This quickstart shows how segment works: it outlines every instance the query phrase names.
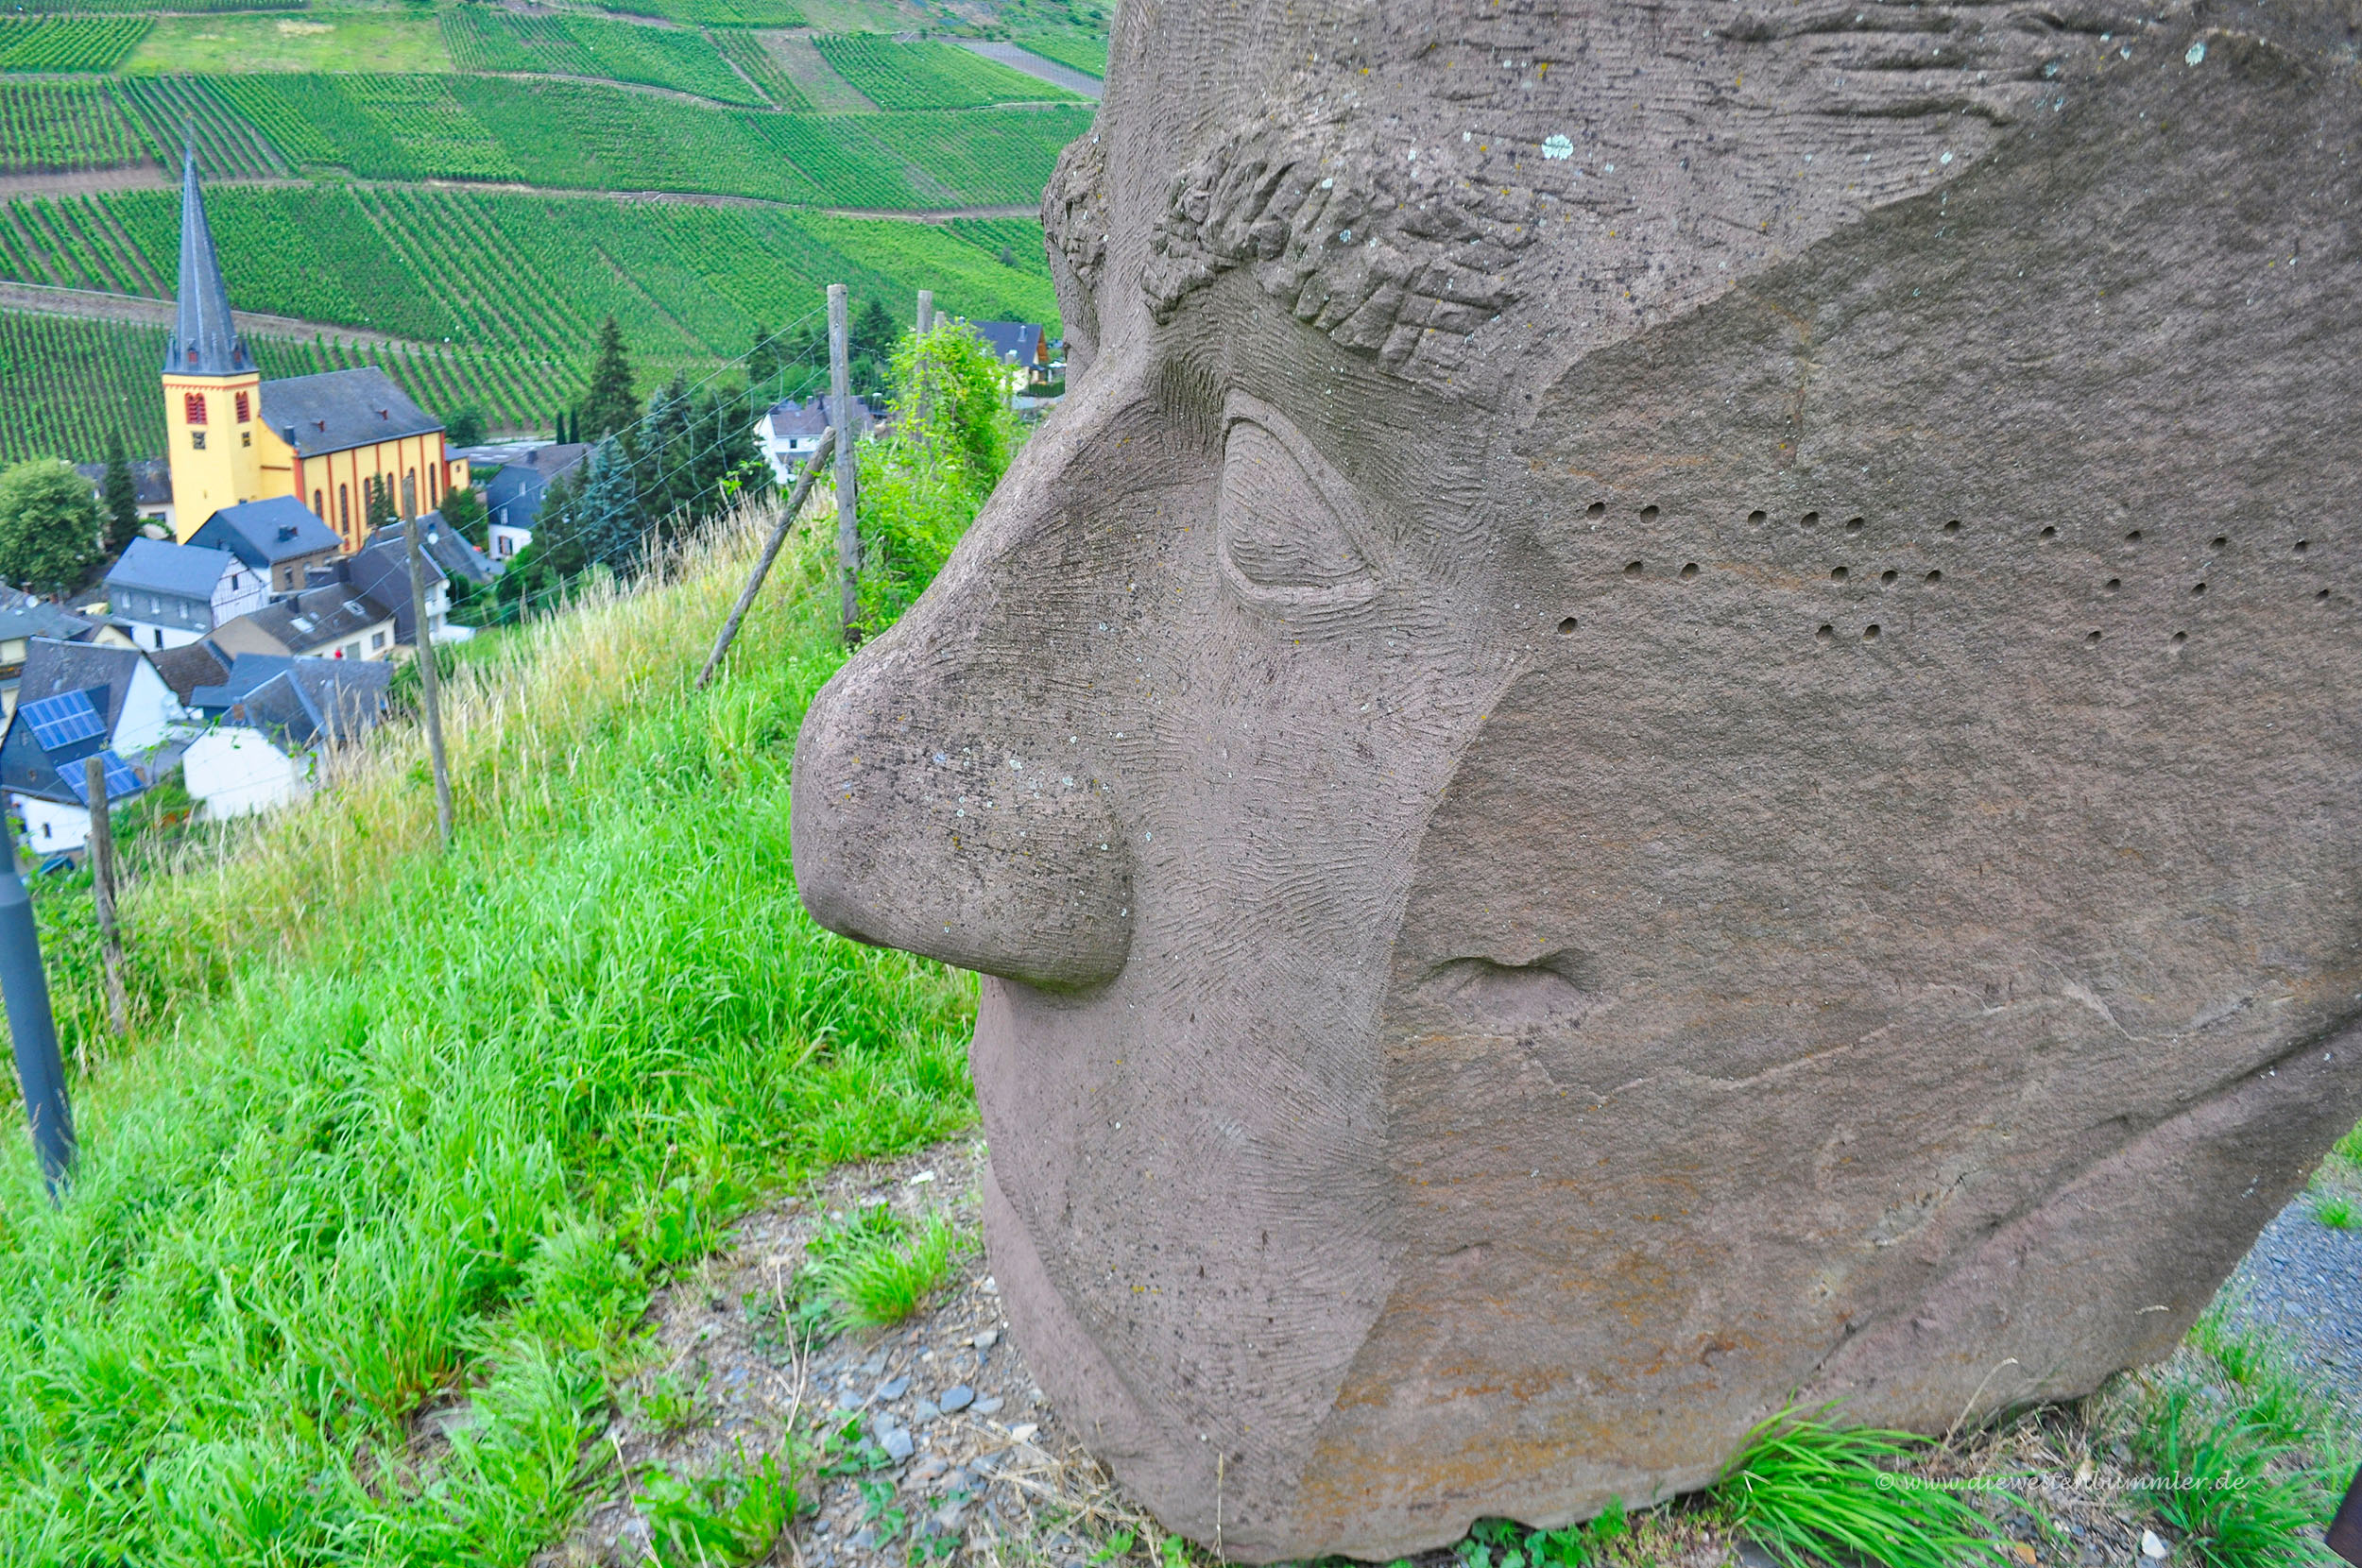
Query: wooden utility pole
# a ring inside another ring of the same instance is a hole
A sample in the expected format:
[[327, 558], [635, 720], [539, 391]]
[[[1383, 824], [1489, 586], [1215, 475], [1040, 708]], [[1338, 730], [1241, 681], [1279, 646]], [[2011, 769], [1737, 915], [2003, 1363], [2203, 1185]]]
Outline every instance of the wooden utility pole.
[[835, 482], [838, 515], [837, 542], [841, 582], [841, 618], [845, 645], [856, 646], [860, 640], [858, 586], [860, 546], [857, 519], [856, 430], [849, 384], [847, 289], [841, 284], [830, 284], [827, 291], [830, 362], [830, 425], [838, 434], [834, 455]]
[[436, 792], [438, 832], [442, 848], [448, 851], [453, 832], [453, 804], [443, 736], [439, 719], [437, 671], [434, 656], [424, 579], [420, 520], [411, 519], [404, 523], [409, 577], [413, 600], [416, 644], [415, 656], [419, 662], [423, 707]]
[[85, 778], [90, 815], [88, 848], [94, 874], [94, 905], [102, 946], [102, 958], [111, 1030], [119, 1038], [128, 1035], [128, 997], [123, 976], [123, 953], [116, 915], [117, 882], [111, 833], [111, 803], [105, 781], [103, 758], [97, 753], [85, 759]]
[[916, 331], [919, 338], [916, 352], [917, 440], [923, 447], [931, 418], [931, 398], [930, 353], [925, 340], [935, 323], [933, 290], [917, 291]]
[[832, 426], [825, 430], [805, 467], [739, 597], [717, 638], [717, 641], [695, 682], [698, 690], [707, 688], [730, 645], [796, 519], [805, 504], [820, 472], [830, 458], [837, 434]]

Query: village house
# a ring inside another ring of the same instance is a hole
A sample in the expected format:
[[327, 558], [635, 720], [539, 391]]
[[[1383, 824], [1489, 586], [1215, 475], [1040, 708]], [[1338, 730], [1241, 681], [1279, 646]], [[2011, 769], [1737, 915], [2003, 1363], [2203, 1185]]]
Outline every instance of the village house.
[[184, 712], [161, 676], [139, 650], [35, 638], [30, 641], [15, 709], [0, 741], [0, 787], [9, 810], [22, 815], [32, 852], [43, 855], [79, 849], [87, 839], [91, 820], [84, 759], [101, 755], [109, 803], [147, 788], [146, 767]]
[[294, 593], [305, 587], [309, 571], [331, 561], [342, 548], [342, 540], [290, 497], [278, 497], [218, 510], [183, 542], [193, 546], [227, 552], [267, 578], [267, 590], [273, 594]]
[[[792, 484], [816, 446], [822, 434], [835, 423], [830, 413], [830, 396], [823, 393], [804, 401], [789, 399], [774, 404], [757, 418], [756, 431], [759, 446], [780, 486]], [[880, 421], [864, 398], [856, 395], [852, 400], [855, 440], [870, 435]]]
[[215, 628], [212, 641], [229, 655], [260, 654], [281, 656], [315, 656], [334, 659], [376, 660], [390, 657], [396, 645], [394, 612], [379, 601], [342, 582], [332, 582], [280, 600]]
[[73, 613], [59, 605], [37, 597], [0, 590], [0, 719], [13, 712], [18, 686], [32, 639], [41, 638], [128, 647], [132, 645], [128, 633]]
[[182, 758], [184, 787], [199, 803], [198, 817], [209, 820], [252, 814], [306, 797], [317, 784], [318, 759], [325, 748], [355, 740], [382, 720], [387, 710], [392, 670], [386, 663], [256, 655], [238, 655], [219, 681], [193, 691], [191, 705], [211, 723], [189, 745]]
[[262, 607], [270, 598], [265, 575], [229, 552], [140, 537], [133, 539], [105, 577], [110, 618], [126, 628], [135, 645], [150, 651], [177, 647], [209, 635], [220, 623]]
[[579, 465], [590, 449], [587, 443], [544, 444], [505, 459], [476, 486], [488, 514], [489, 555], [495, 562], [505, 562], [531, 543], [534, 525], [549, 485]]
[[[173, 503], [169, 462], [163, 458], [142, 458], [128, 461], [137, 510], [143, 523], [167, 537], [173, 535], [176, 511]], [[103, 503], [107, 464], [76, 464], [77, 472], [88, 479]]]

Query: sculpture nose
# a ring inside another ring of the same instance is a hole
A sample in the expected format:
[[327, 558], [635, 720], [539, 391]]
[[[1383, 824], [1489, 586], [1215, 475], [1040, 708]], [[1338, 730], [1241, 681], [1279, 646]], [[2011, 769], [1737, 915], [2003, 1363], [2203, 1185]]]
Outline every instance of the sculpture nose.
[[1046, 451], [1027, 453], [922, 600], [834, 675], [807, 710], [795, 758], [792, 812], [794, 867], [801, 898], [819, 923], [848, 937], [1046, 988], [1070, 991], [1107, 982], [1123, 969], [1132, 932], [1131, 864], [1108, 772], [1093, 762], [1098, 721], [1078, 708], [1090, 685], [1059, 670], [1049, 639], [1001, 578], [1024, 579], [1016, 560], [1030, 538], [1056, 522], [1045, 498], [1058, 493], [1059, 463]]

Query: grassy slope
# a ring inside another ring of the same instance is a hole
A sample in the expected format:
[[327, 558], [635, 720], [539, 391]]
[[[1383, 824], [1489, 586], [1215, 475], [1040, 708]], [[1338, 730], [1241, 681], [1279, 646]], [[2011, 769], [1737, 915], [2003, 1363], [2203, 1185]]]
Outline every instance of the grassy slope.
[[[921, 961], [854, 947], [813, 927], [793, 895], [787, 842], [789, 754], [805, 702], [837, 661], [815, 557], [776, 579], [714, 691], [686, 688], [736, 581], [736, 562], [705, 562], [674, 586], [533, 628], [470, 665], [450, 706], [460, 829], [450, 858], [432, 855], [431, 802], [414, 733], [390, 731], [333, 794], [231, 840], [217, 861], [136, 890], [128, 905], [140, 1036], [79, 1087], [83, 1167], [61, 1212], [43, 1202], [21, 1136], [6, 1143], [0, 1220], [0, 1559], [12, 1562], [521, 1562], [563, 1521], [603, 1410], [603, 1372], [650, 1279], [697, 1253], [730, 1208], [830, 1162], [916, 1146], [970, 1119], [962, 1048], [972, 1004], [967, 981]], [[72, 894], [43, 895], [64, 1025], [79, 1040], [93, 1002], [87, 911]], [[448, 1452], [408, 1444], [415, 1409], [465, 1386], [477, 1419]]]
[[128, 73], [251, 71], [302, 72], [443, 73], [454, 66], [433, 12], [307, 10], [291, 15], [162, 16], [122, 67]]

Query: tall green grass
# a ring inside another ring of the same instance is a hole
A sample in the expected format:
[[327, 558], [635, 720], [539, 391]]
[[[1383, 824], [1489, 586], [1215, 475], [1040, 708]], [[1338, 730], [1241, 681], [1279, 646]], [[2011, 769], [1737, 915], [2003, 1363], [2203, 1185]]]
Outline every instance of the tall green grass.
[[[455, 672], [445, 697], [460, 826], [450, 856], [433, 854], [432, 796], [414, 731], [386, 730], [305, 808], [188, 840], [177, 875], [149, 877], [127, 900], [139, 1028], [126, 1047], [85, 1034], [94, 1064], [76, 1088], [84, 1153], [69, 1200], [51, 1209], [18, 1134], [0, 1158], [0, 1559], [12, 1563], [521, 1563], [560, 1530], [597, 1464], [609, 1373], [652, 1284], [710, 1246], [732, 1212], [830, 1162], [899, 1151], [966, 1126], [973, 1116], [963, 1051], [973, 996], [964, 977], [825, 934], [800, 910], [790, 874], [787, 778], [803, 707], [840, 658], [816, 552], [792, 556], [710, 693], [688, 684], [736, 586], [745, 528], [659, 582], [525, 630]], [[79, 895], [43, 891], [64, 1014], [87, 1018], [88, 945], [67, 941]], [[472, 1406], [448, 1441], [417, 1440], [419, 1408], [451, 1400]]]

